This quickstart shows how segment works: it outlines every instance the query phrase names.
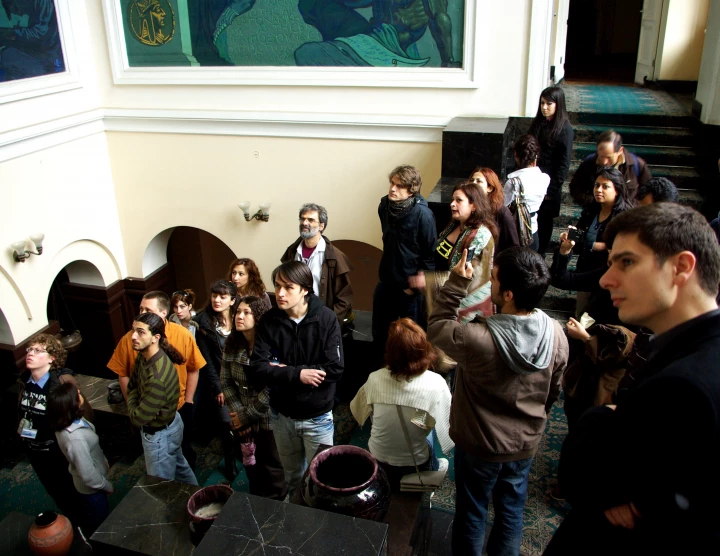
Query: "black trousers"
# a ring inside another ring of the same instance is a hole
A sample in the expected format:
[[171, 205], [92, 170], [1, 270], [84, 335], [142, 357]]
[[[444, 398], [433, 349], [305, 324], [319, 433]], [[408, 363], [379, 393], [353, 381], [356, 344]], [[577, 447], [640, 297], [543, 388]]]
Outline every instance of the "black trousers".
[[81, 525], [82, 517], [82, 502], [79, 495], [74, 486], [72, 477], [68, 469], [68, 462], [56, 443], [53, 443], [48, 451], [36, 451], [26, 447], [25, 453], [37, 476], [46, 491], [51, 497], [64, 515], [76, 526]]
[[[287, 491], [284, 472], [275, 442], [273, 431], [260, 430], [251, 434], [255, 443], [255, 465], [245, 466], [249, 481], [249, 490], [250, 494], [269, 498], [281, 501], [285, 498]], [[242, 459], [239, 442], [248, 440], [245, 438], [236, 438], [236, 447], [240, 459]]]

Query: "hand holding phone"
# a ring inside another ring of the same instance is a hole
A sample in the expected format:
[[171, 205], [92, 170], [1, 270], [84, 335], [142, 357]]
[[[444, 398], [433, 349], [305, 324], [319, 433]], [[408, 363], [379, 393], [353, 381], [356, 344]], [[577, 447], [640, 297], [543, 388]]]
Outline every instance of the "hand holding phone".
[[581, 234], [579, 230], [574, 226], [568, 226], [568, 232], [567, 237], [568, 241], [574, 241], [577, 243], [581, 238]]

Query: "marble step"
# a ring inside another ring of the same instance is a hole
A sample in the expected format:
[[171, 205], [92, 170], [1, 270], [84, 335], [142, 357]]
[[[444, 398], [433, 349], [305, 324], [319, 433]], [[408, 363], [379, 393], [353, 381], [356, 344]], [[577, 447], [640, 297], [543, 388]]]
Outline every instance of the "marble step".
[[[700, 159], [696, 152], [690, 147], [639, 145], [629, 143], [625, 143], [626, 149], [642, 158], [649, 164], [692, 167], [698, 164]], [[575, 141], [573, 145], [573, 160], [582, 161], [588, 156], [596, 152], [596, 142], [579, 142]]]
[[[650, 171], [653, 176], [664, 177], [671, 180], [679, 190], [692, 190], [701, 189], [703, 183], [703, 179], [699, 172], [693, 167], [671, 165], [659, 164], [649, 164]], [[581, 160], [573, 160], [570, 164], [568, 181], [571, 179], [581, 162]], [[590, 154], [595, 151], [591, 151]]]
[[667, 116], [649, 115], [623, 114], [609, 113], [611, 114], [584, 112], [570, 112], [569, 118], [574, 127], [578, 125], [598, 125], [636, 127], [665, 127], [688, 128], [693, 129], [697, 124], [697, 120], [690, 116]]
[[690, 129], [679, 127], [658, 127], [654, 126], [648, 127], [634, 126], [602, 125], [583, 124], [575, 126], [575, 142], [596, 144], [600, 133], [613, 130], [621, 134], [624, 144], [691, 147], [694, 142], [694, 134]]

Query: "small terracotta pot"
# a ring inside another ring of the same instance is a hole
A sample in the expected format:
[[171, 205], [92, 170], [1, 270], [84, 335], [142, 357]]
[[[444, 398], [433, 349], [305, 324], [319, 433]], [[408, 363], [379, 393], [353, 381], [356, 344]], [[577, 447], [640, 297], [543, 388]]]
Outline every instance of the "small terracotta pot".
[[51, 511], [47, 511], [38, 515], [28, 534], [28, 540], [31, 551], [38, 556], [64, 556], [68, 553], [72, 544], [74, 534], [72, 526], [69, 520], [64, 516]]

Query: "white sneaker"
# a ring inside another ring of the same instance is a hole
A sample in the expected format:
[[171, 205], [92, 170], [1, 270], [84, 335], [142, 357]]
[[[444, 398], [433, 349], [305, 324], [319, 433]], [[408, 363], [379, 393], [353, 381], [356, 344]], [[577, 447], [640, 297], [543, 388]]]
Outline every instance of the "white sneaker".
[[445, 458], [438, 458], [439, 466], [438, 471], [442, 471], [447, 473], [447, 471], [449, 467], [449, 460]]

